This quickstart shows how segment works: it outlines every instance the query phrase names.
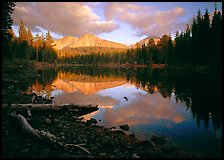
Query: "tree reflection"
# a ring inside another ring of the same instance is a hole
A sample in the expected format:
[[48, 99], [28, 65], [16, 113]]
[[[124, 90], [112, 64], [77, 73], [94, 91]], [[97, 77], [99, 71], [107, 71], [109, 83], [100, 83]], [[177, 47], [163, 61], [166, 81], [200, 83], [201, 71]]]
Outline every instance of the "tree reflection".
[[120, 67], [116, 68], [106, 67], [64, 67], [55, 69], [35, 70], [30, 69], [28, 74], [35, 74], [34, 78], [31, 78], [29, 83], [24, 83], [23, 88], [21, 90], [25, 88], [31, 92], [35, 90], [40, 92], [43, 91], [50, 91], [52, 88], [52, 82], [61, 76], [65, 77], [69, 80], [73, 79], [81, 81], [97, 82], [98, 83], [105, 81], [126, 80], [130, 83], [136, 86], [137, 90], [139, 88], [146, 91], [150, 94], [158, 92], [165, 98], [170, 98], [172, 93], [175, 94], [176, 103], [181, 102], [186, 104], [186, 110], [190, 110], [192, 112], [192, 116], [196, 123], [199, 128], [202, 125], [207, 129], [211, 123], [215, 129], [222, 127], [221, 126], [221, 121], [222, 117], [221, 110], [221, 74], [216, 73], [211, 71], [207, 72], [200, 72], [195, 70], [185, 69], [170, 69], [134, 68], [124, 68]]
[[194, 70], [180, 69], [159, 69], [153, 70], [144, 68], [144, 69], [135, 70], [132, 74], [132, 76], [129, 75], [128, 80], [132, 83], [145, 90], [152, 94], [157, 91], [165, 98], [170, 97], [171, 93], [175, 92], [176, 103], [181, 102], [186, 104], [187, 110], [190, 108], [192, 113], [193, 118], [196, 122], [199, 128], [203, 124], [206, 130], [209, 126], [209, 121], [211, 121], [213, 125], [214, 129], [222, 127], [221, 126], [221, 75], [217, 73], [213, 72], [200, 73], [200, 72]]

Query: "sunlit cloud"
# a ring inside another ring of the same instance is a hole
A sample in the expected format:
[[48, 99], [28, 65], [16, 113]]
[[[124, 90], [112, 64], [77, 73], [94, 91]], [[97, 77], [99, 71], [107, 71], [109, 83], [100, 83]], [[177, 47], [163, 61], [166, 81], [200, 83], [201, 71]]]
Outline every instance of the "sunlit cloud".
[[[49, 30], [58, 34], [67, 35], [78, 37], [82, 35], [87, 33], [94, 34], [99, 34], [112, 31], [120, 27], [112, 21], [102, 21], [99, 16], [92, 11], [91, 6], [87, 5], [83, 2], [17, 2], [15, 9], [12, 16], [14, 25], [18, 25], [21, 19], [23, 20], [26, 26], [32, 29], [36, 29], [37, 26], [43, 28], [41, 29]], [[96, 6], [99, 4], [97, 3], [91, 5]]]
[[138, 93], [137, 92], [135, 101], [125, 106], [115, 109], [105, 109], [104, 116], [103, 114], [104, 121], [112, 126], [115, 126], [123, 124], [128, 124], [129, 126], [133, 126], [141, 124], [151, 124], [159, 120], [165, 120], [170, 121], [174, 123], [179, 123], [183, 122], [186, 118], [185, 119], [185, 115], [182, 111], [181, 108], [175, 108], [177, 107], [181, 107], [180, 105], [175, 102], [174, 103], [167, 98], [165, 99], [159, 94], [154, 94], [148, 95], [140, 93]]
[[180, 7], [175, 7], [174, 9], [165, 11], [160, 11], [156, 8], [152, 6], [141, 6], [136, 3], [120, 3], [113, 2], [115, 3], [108, 3], [108, 4], [105, 9], [105, 16], [107, 20], [116, 20], [121, 21], [130, 25], [131, 25], [134, 30], [136, 30], [137, 35], [140, 36], [147, 35], [145, 36], [153, 35], [157, 36], [161, 36], [164, 34], [168, 34], [172, 31], [178, 29], [182, 29], [183, 25], [181, 25], [177, 22], [185, 13], [184, 9]]

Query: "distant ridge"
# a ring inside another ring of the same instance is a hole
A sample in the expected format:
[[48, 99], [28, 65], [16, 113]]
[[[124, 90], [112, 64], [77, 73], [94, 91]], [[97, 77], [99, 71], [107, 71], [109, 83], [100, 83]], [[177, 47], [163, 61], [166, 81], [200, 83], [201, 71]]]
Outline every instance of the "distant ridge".
[[77, 38], [70, 36], [66, 36], [57, 40], [55, 40], [52, 44], [56, 50], [66, 49], [70, 49], [82, 47], [104, 47], [113, 48], [126, 49], [129, 47], [123, 44], [106, 40], [101, 39], [91, 34], [84, 34], [84, 35], [78, 38]]

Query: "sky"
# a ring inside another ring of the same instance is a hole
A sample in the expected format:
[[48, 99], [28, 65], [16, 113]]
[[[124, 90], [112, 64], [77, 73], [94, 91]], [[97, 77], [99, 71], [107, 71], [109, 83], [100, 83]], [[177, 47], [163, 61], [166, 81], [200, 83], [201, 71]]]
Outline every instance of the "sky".
[[[173, 38], [177, 30], [184, 31], [186, 24], [191, 24], [192, 18], [196, 15], [199, 8], [202, 14], [205, 14], [206, 7], [211, 15], [214, 11], [215, 2], [17, 2], [12, 15], [13, 21], [13, 27], [14, 33], [18, 36], [18, 27], [21, 19], [23, 20], [26, 27], [31, 29], [33, 35], [43, 32], [45, 34], [49, 30], [55, 40], [56, 39], [61, 38], [68, 35], [76, 37], [80, 37], [84, 34], [93, 34], [100, 38], [128, 45], [134, 44], [148, 36], [156, 36], [161, 37], [165, 34], [170, 34]], [[217, 2], [217, 10], [222, 10], [222, 2]]]

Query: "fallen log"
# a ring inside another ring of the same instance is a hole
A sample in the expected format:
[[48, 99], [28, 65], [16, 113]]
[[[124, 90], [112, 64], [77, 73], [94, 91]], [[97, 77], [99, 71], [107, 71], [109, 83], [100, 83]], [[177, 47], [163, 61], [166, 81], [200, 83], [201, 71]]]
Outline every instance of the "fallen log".
[[88, 104], [90, 105], [84, 105], [68, 104], [52, 104], [54, 103], [48, 104], [35, 104], [29, 103], [31, 104], [2, 104], [2, 106], [3, 108], [8, 107], [13, 108], [22, 107], [20, 108], [24, 107], [39, 108], [45, 108], [45, 109], [49, 108], [53, 108], [57, 109], [57, 108], [59, 109], [64, 107], [77, 108], [93, 108], [99, 106], [94, 104], [95, 105]]
[[57, 148], [64, 149], [65, 149], [69, 147], [75, 147], [82, 150], [83, 151], [89, 154], [91, 154], [88, 150], [83, 147], [82, 147], [78, 144], [64, 144], [62, 140], [54, 135], [48, 132], [42, 131], [37, 130], [32, 127], [31, 126], [23, 116], [14, 112], [10, 113], [12, 114], [9, 114], [12, 123], [17, 126], [17, 127], [22, 133], [23, 134], [27, 136], [32, 139], [37, 140], [37, 141], [45, 143], [50, 144], [49, 146], [54, 148], [55, 149], [59, 149]]
[[83, 105], [65, 104], [56, 105], [54, 104], [3, 104], [2, 106], [2, 110], [7, 111], [9, 111], [6, 113], [12, 113], [10, 112], [14, 111], [22, 113], [26, 113], [29, 116], [33, 115], [30, 113], [35, 113], [35, 114], [39, 113], [48, 112], [68, 112], [77, 113], [79, 116], [90, 113], [99, 109], [98, 106], [99, 105]]

